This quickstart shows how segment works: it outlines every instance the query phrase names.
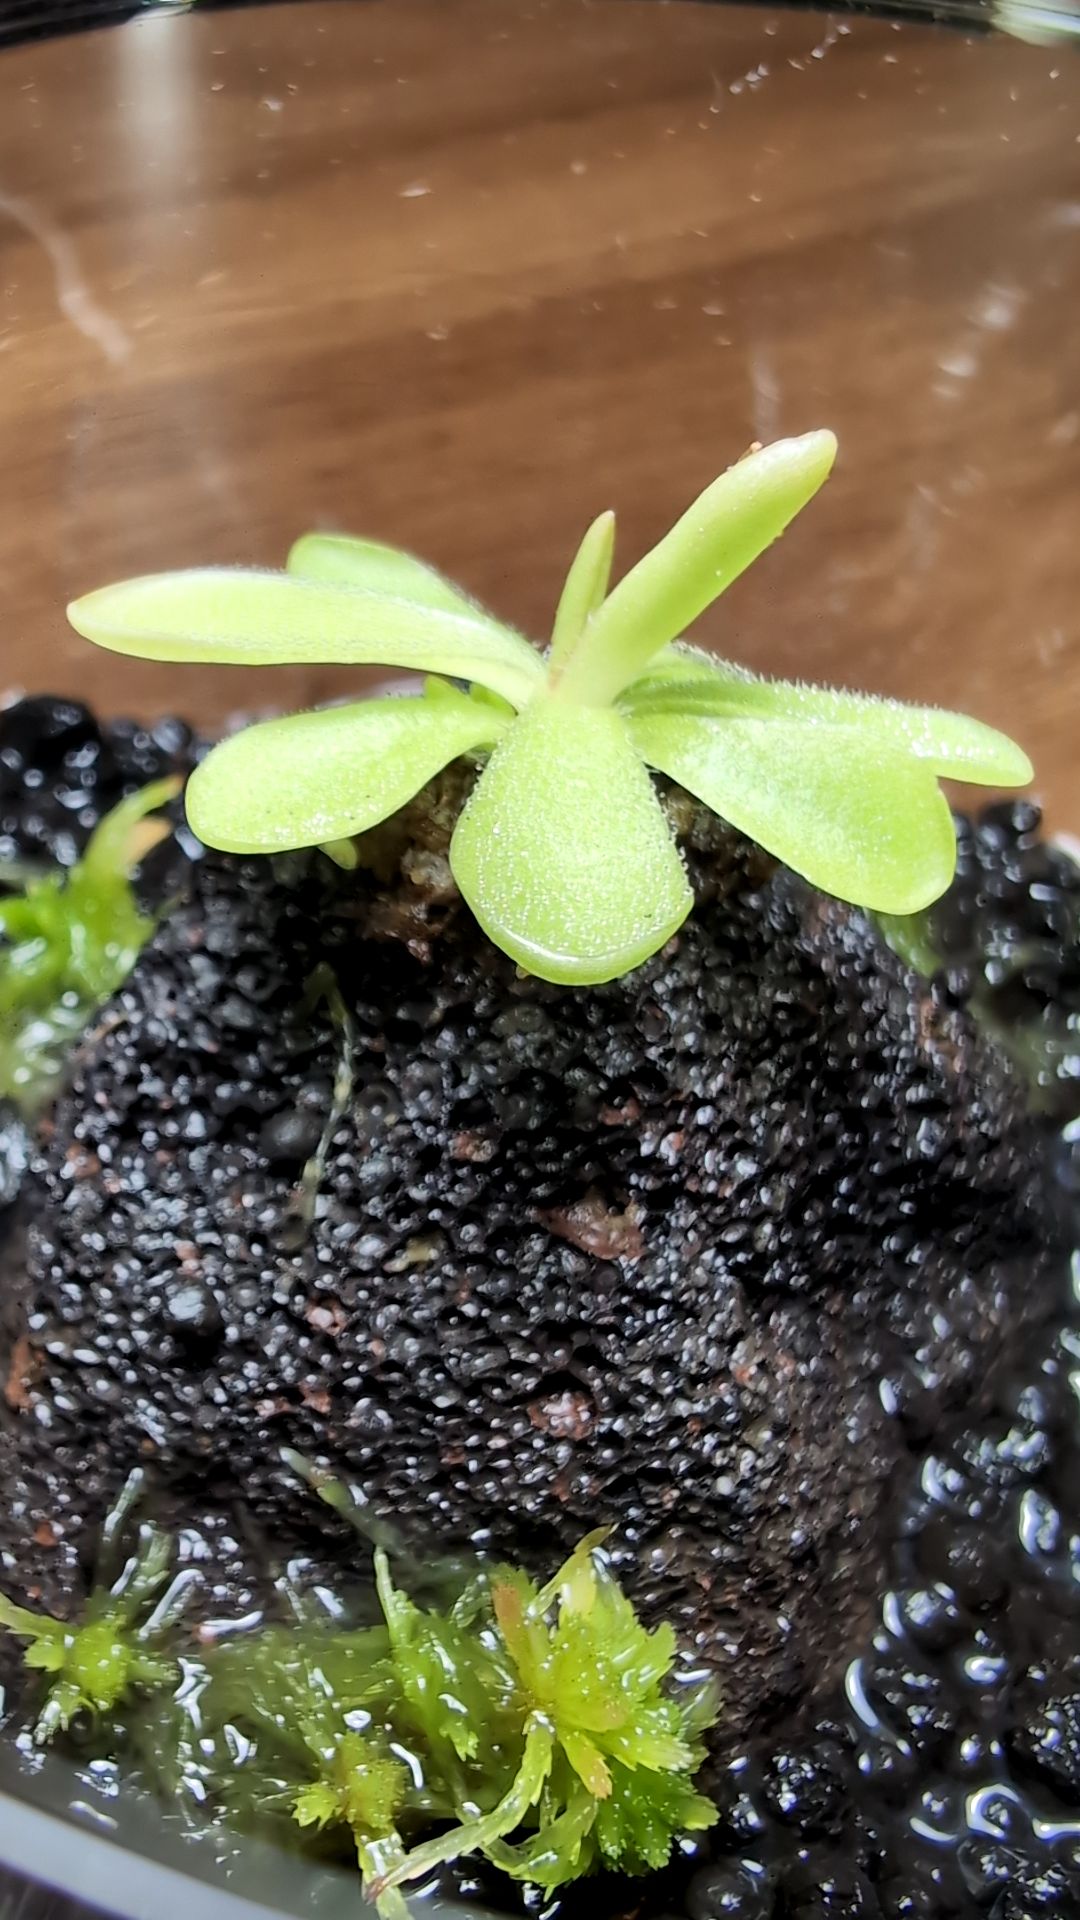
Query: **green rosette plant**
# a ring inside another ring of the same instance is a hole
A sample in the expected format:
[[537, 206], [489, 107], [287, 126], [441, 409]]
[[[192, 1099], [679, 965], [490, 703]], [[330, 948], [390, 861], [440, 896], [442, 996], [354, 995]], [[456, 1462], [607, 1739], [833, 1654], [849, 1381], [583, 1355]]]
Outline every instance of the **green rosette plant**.
[[453, 834], [449, 859], [458, 888], [486, 934], [526, 971], [559, 984], [590, 985], [624, 974], [660, 949], [692, 908], [691, 886], [649, 770], [668, 777], [822, 890], [866, 908], [901, 916], [923, 909], [947, 888], [955, 868], [955, 830], [940, 778], [1010, 788], [1032, 778], [1028, 757], [1006, 736], [966, 716], [830, 689], [761, 678], [686, 644], [684, 632], [789, 524], [828, 478], [837, 450], [833, 434], [820, 430], [751, 451], [711, 485], [663, 539], [609, 591], [616, 522], [605, 512], [589, 528], [564, 583], [549, 647], [542, 652], [419, 560], [375, 542], [310, 533], [293, 546], [284, 574], [214, 567], [138, 578], [91, 593], [68, 609], [74, 628], [101, 647], [153, 659], [214, 664], [383, 664], [428, 675], [419, 698], [381, 697], [266, 721], [220, 743], [189, 780], [187, 806], [192, 828], [208, 845], [246, 855], [320, 846], [345, 865], [355, 864], [354, 837], [389, 817], [457, 757], [476, 760], [479, 773]]

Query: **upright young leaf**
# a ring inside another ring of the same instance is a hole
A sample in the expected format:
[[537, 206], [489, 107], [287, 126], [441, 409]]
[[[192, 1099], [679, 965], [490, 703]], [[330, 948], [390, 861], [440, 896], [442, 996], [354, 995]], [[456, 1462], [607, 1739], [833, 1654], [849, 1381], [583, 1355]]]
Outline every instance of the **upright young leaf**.
[[699, 715], [638, 713], [630, 722], [631, 736], [643, 757], [818, 887], [842, 899], [887, 913], [910, 914], [926, 906], [948, 888], [955, 868], [955, 835], [950, 812], [931, 769], [848, 728], [811, 726], [779, 720], [716, 718]]
[[455, 693], [432, 700], [405, 697], [371, 700], [275, 719], [253, 726], [218, 744], [192, 775], [187, 788], [187, 812], [193, 830], [208, 844], [232, 853], [267, 853], [343, 840], [372, 827], [398, 809], [456, 756], [495, 741], [507, 724], [493, 707]]
[[654, 953], [683, 921], [693, 902], [683, 867], [649, 777], [630, 744], [622, 718], [614, 712], [563, 705], [550, 698], [533, 703], [501, 740], [467, 804], [451, 842], [450, 862], [462, 894], [488, 935], [526, 970], [550, 981], [588, 985], [621, 975]]
[[589, 620], [602, 604], [607, 591], [614, 553], [615, 515], [609, 510], [595, 519], [584, 537], [572, 564], [562, 591], [554, 623], [549, 660], [549, 673], [553, 681], [558, 675], [566, 659], [581, 637]]
[[834, 434], [824, 430], [777, 442], [746, 456], [715, 481], [668, 533], [618, 584], [590, 621], [585, 638], [566, 663], [561, 685], [567, 694], [599, 704], [613, 699], [663, 647], [676, 638], [776, 539], [826, 480], [836, 455]]
[[517, 705], [527, 700], [544, 678], [540, 655], [520, 636], [477, 612], [458, 613], [344, 586], [301, 579], [282, 573], [209, 568], [139, 577], [88, 594], [68, 607], [69, 621], [87, 639], [114, 652], [173, 662], [257, 665], [298, 663], [390, 665], [479, 681]]

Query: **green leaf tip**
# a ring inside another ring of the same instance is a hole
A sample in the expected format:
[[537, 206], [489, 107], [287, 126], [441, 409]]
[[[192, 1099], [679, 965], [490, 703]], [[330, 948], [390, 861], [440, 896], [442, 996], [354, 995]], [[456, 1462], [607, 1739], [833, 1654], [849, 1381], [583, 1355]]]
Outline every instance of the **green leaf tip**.
[[68, 610], [77, 631], [113, 651], [179, 662], [379, 664], [431, 675], [419, 699], [378, 699], [268, 721], [218, 745], [190, 780], [187, 809], [196, 833], [222, 850], [257, 854], [318, 845], [346, 872], [358, 863], [353, 839], [395, 812], [451, 761], [466, 755], [482, 764], [451, 841], [450, 861], [460, 892], [484, 931], [523, 970], [560, 985], [594, 986], [641, 965], [677, 931], [693, 904], [689, 884], [649, 773], [663, 773], [826, 893], [894, 916], [917, 912], [947, 888], [955, 867], [955, 835], [939, 779], [1009, 788], [1031, 780], [1031, 761], [1009, 737], [966, 716], [820, 687], [766, 680], [685, 644], [684, 632], [787, 527], [829, 477], [837, 452], [835, 435], [822, 429], [752, 449], [705, 489], [666, 536], [609, 591], [616, 519], [604, 512], [587, 530], [562, 588], [547, 657], [423, 561], [383, 543], [313, 532], [295, 542], [283, 574], [214, 568], [141, 577], [84, 596]]
[[668, 643], [679, 637], [782, 532], [825, 482], [836, 458], [837, 442], [832, 432], [821, 430], [749, 451], [705, 490], [670, 531], [620, 582], [596, 613], [573, 659], [568, 661], [560, 683], [564, 693], [602, 704], [614, 699]]

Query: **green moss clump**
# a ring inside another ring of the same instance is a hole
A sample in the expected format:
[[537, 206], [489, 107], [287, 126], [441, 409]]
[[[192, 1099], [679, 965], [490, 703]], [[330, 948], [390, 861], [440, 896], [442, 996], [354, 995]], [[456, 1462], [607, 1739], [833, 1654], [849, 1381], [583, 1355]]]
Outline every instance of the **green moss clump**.
[[82, 1621], [75, 1626], [18, 1606], [0, 1594], [0, 1626], [25, 1643], [24, 1666], [50, 1675], [50, 1683], [33, 1730], [36, 1744], [46, 1744], [84, 1713], [94, 1718], [112, 1713], [129, 1703], [137, 1692], [152, 1693], [177, 1685], [180, 1668], [158, 1650], [151, 1624], [142, 1621], [147, 1607], [165, 1580], [171, 1556], [170, 1543], [162, 1534], [147, 1528], [138, 1549], [113, 1587], [93, 1593]]
[[480, 1855], [513, 1879], [552, 1890], [600, 1866], [634, 1875], [664, 1865], [679, 1834], [712, 1825], [715, 1808], [693, 1785], [718, 1708], [710, 1687], [673, 1680], [677, 1648], [671, 1628], [645, 1629], [604, 1562], [600, 1535], [588, 1538], [542, 1589], [510, 1566], [474, 1572], [445, 1606], [424, 1608], [394, 1585], [385, 1551], [374, 1554], [381, 1623], [356, 1629], [308, 1624], [266, 1627], [193, 1654], [172, 1639], [168, 1658], [161, 1643], [168, 1598], [141, 1619], [168, 1557], [153, 1534], [123, 1583], [91, 1600], [85, 1622], [73, 1628], [0, 1602], [0, 1622], [28, 1643], [26, 1663], [54, 1675], [36, 1735], [49, 1740], [82, 1711], [99, 1727], [103, 1753], [124, 1746], [157, 1789], [240, 1825], [347, 1838], [385, 1920], [404, 1914], [403, 1887], [466, 1855]]
[[95, 1011], [123, 984], [157, 922], [141, 910], [131, 885], [131, 869], [172, 829], [147, 817], [177, 795], [182, 782], [170, 778], [150, 785], [121, 802], [97, 827], [80, 862], [69, 873], [51, 873], [26, 880], [20, 891], [0, 899], [0, 1093], [31, 1115], [44, 1104], [59, 1078], [67, 1056]]

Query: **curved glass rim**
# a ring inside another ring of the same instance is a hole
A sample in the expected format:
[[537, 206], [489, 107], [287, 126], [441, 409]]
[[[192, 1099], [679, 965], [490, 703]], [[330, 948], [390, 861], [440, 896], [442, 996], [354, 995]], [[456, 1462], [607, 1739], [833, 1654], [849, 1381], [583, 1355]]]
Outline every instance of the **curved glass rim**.
[[[777, 0], [782, 10], [826, 12], [932, 23], [965, 31], [996, 32], [1031, 44], [1051, 46], [1080, 37], [1080, 0], [1070, 5], [1068, 0], [832, 0]], [[247, 10], [258, 5], [273, 4], [275, 0], [0, 0], [0, 52], [25, 40], [73, 35], [100, 27], [120, 25], [162, 13]], [[684, 0], [688, 4], [711, 5], [745, 4], [747, 0]], [[767, 5], [770, 0], [750, 0], [750, 4]]]

